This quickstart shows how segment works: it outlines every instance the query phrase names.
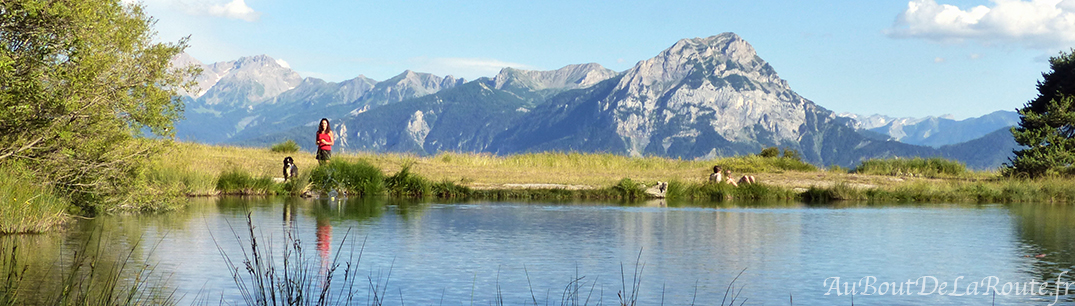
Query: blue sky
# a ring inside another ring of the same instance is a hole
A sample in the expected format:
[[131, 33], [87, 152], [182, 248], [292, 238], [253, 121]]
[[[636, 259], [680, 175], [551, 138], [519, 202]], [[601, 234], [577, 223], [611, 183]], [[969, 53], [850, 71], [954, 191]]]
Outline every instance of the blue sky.
[[1042, 0], [784, 1], [377, 1], [332, 0], [306, 1], [262, 0], [142, 0], [148, 13], [157, 19], [158, 40], [171, 41], [191, 35], [190, 54], [206, 63], [233, 60], [243, 56], [265, 54], [285, 61], [303, 76], [339, 81], [362, 75], [382, 81], [407, 69], [470, 79], [495, 75], [503, 66], [550, 71], [570, 64], [595, 62], [617, 71], [626, 70], [682, 39], [734, 32], [748, 41], [798, 93], [822, 106], [838, 112], [920, 117], [950, 114], [959, 119], [1020, 107], [1036, 95], [1035, 83], [1048, 68], [1047, 58], [1075, 46], [1075, 0]]

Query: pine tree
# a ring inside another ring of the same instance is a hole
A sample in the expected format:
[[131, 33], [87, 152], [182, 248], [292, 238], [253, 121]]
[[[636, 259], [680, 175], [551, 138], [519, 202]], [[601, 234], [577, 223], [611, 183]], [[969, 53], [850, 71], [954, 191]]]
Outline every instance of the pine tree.
[[1050, 59], [1051, 72], [1043, 73], [1043, 80], [1037, 83], [1039, 96], [1025, 105], [1019, 112], [1021, 119], [1019, 126], [1012, 128], [1012, 133], [1017, 143], [1025, 147], [1025, 149], [1015, 151], [1015, 158], [1011, 160], [1005, 173], [1009, 175], [1025, 175], [1033, 178], [1054, 175], [1070, 176], [1075, 174], [1075, 48], [1069, 53], [1063, 53]]

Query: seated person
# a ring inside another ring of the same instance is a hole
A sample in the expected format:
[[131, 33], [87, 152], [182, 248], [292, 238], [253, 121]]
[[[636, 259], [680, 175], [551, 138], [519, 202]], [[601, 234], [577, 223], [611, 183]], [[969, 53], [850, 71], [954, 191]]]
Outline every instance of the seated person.
[[752, 184], [756, 183], [756, 179], [753, 176], [749, 175], [745, 175], [741, 177], [739, 181], [739, 184]]
[[738, 187], [738, 183], [732, 178], [732, 174], [730, 170], [725, 170], [724, 174], [725, 174], [726, 179], [726, 183], [735, 187]]
[[713, 172], [709, 177], [708, 182], [711, 183], [720, 183], [723, 181], [722, 174], [722, 168], [719, 166], [714, 166], [713, 168]]

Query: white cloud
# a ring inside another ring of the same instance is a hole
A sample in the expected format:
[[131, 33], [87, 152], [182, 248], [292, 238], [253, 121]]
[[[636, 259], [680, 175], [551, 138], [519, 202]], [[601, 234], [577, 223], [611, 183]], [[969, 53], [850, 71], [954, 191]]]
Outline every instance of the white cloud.
[[962, 9], [953, 5], [939, 4], [933, 0], [914, 0], [909, 2], [907, 10], [899, 14], [893, 27], [885, 31], [888, 36], [898, 38], [920, 38], [940, 42], [961, 42], [969, 40], [976, 41], [986, 44], [1003, 43], [1021, 44], [1033, 48], [1053, 48], [1075, 45], [1075, 0], [992, 0], [991, 7], [981, 5], [967, 9]]
[[291, 68], [287, 62], [282, 59], [277, 59], [275, 60], [277, 64], [285, 68]]
[[967, 56], [972, 60], [982, 59], [983, 55], [978, 53], [972, 53]]
[[216, 4], [209, 7], [208, 12], [210, 15], [232, 19], [236, 19], [251, 22], [258, 20], [260, 13], [253, 10], [253, 9], [246, 5], [244, 0], [235, 0], [223, 5]]
[[934, 63], [943, 63], [947, 60], [945, 58], [939, 57], [935, 57], [934, 59]]

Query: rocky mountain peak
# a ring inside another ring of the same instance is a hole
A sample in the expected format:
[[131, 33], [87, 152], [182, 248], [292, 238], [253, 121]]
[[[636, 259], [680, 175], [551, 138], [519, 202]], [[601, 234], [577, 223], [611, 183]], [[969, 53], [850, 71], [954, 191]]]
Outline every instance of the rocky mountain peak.
[[559, 69], [548, 71], [522, 70], [508, 67], [501, 70], [493, 79], [494, 87], [500, 89], [508, 85], [527, 88], [532, 90], [555, 89], [573, 89], [589, 87], [597, 83], [611, 78], [618, 73], [595, 63], [582, 64], [568, 65]]
[[210, 105], [225, 103], [239, 103], [245, 105], [254, 105], [267, 100], [296, 87], [303, 82], [303, 78], [296, 72], [287, 67], [284, 63], [266, 55], [256, 55], [258, 56], [243, 57], [235, 61], [221, 62], [210, 65], [207, 70], [206, 81], [212, 81], [214, 75], [216, 80], [201, 98], [205, 104]]

